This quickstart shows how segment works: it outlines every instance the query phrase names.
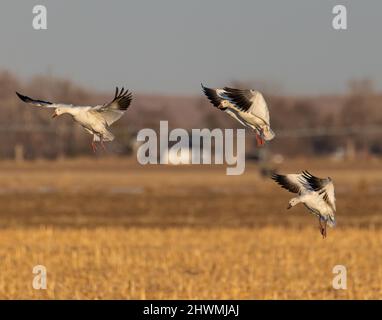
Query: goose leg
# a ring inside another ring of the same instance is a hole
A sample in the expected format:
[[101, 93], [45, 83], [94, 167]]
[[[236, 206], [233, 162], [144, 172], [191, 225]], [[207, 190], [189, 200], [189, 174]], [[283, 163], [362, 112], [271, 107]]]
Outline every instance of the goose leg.
[[94, 153], [96, 153], [97, 149], [96, 144], [94, 141], [94, 139], [91, 143], [91, 146]]
[[100, 142], [101, 140], [101, 145], [104, 150], [104, 151], [108, 151], [107, 150], [104, 144], [103, 138], [101, 135]]
[[263, 137], [264, 137], [264, 133], [263, 129], [259, 126], [256, 126], [256, 136], [257, 146], [263, 146], [265, 143], [265, 141]]
[[319, 219], [318, 217], [320, 232], [322, 236], [323, 234], [323, 228], [320, 216]]
[[324, 225], [322, 225], [321, 218], [319, 218], [319, 220], [320, 232], [323, 237], [323, 239], [326, 238], [326, 230], [327, 222], [325, 219]]
[[264, 145], [264, 141], [262, 137], [258, 134], [256, 132], [256, 138], [257, 146], [262, 146]]
[[260, 136], [261, 144], [261, 146], [264, 146], [265, 145], [265, 141], [262, 136]]
[[323, 234], [323, 238], [326, 238], [327, 234], [327, 222], [326, 219], [324, 223]]
[[96, 153], [97, 149], [97, 147], [95, 141], [95, 137], [97, 136], [93, 135], [93, 139], [91, 143], [91, 146], [94, 153]]

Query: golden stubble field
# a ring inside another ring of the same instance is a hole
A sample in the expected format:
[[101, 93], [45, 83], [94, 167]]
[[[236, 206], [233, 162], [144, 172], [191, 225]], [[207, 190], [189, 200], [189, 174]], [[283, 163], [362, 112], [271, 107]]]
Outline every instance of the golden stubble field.
[[[39, 299], [150, 299], [277, 299], [365, 299], [382, 297], [382, 162], [373, 160], [356, 163], [342, 163], [295, 160], [278, 168], [288, 173], [300, 169], [310, 169], [314, 174], [332, 176], [337, 189], [338, 227], [328, 230], [328, 238], [324, 240], [320, 237], [316, 219], [306, 213], [303, 207], [285, 210], [291, 194], [279, 188], [270, 180], [261, 176], [257, 166], [249, 164], [244, 175], [236, 177], [226, 177], [224, 167], [179, 167], [161, 166], [141, 167], [130, 160], [105, 158], [50, 162], [39, 161], [17, 164], [10, 162], [0, 162], [0, 298]], [[32, 289], [32, 267], [40, 264], [47, 268], [47, 290]], [[334, 265], [344, 265], [347, 269], [347, 290], [332, 289], [333, 269]]]

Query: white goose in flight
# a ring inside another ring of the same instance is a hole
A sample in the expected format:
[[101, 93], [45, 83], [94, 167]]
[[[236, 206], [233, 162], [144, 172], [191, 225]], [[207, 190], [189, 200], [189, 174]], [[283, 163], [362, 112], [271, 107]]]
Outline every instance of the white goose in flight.
[[55, 111], [52, 117], [55, 117], [64, 114], [68, 114], [72, 116], [74, 120], [80, 124], [89, 134], [94, 135], [91, 144], [94, 153], [97, 149], [95, 142], [99, 141], [105, 150], [104, 141], [113, 141], [114, 135], [109, 131], [109, 127], [116, 121], [119, 120], [130, 105], [132, 98], [131, 93], [127, 90], [125, 91], [123, 87], [120, 92], [117, 86], [114, 99], [107, 104], [94, 106], [75, 106], [70, 104], [54, 103], [40, 100], [36, 100], [16, 92], [17, 96], [23, 101], [29, 104], [36, 106], [50, 108], [54, 108]]
[[253, 129], [256, 133], [257, 146], [262, 146], [265, 142], [273, 139], [275, 135], [270, 126], [269, 110], [263, 96], [260, 92], [253, 90], [248, 90], [236, 89], [225, 87], [222, 89], [213, 89], [204, 87], [202, 83], [202, 88], [205, 94], [214, 106], [227, 113], [245, 126]]
[[334, 187], [332, 180], [330, 177], [323, 179], [313, 176], [307, 171], [303, 171], [303, 174], [289, 174], [285, 175], [273, 174], [272, 179], [274, 180], [282, 187], [293, 193], [297, 193], [298, 197], [292, 198], [289, 202], [288, 209], [300, 203], [302, 203], [315, 215], [319, 218], [320, 231], [324, 239], [326, 236], [326, 229], [327, 223], [330, 227], [334, 227], [336, 223], [335, 217], [336, 209]]

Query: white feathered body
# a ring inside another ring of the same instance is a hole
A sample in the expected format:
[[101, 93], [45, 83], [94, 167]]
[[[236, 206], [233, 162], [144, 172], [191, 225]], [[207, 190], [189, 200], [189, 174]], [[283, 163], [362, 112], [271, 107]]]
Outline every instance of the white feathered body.
[[329, 226], [334, 227], [335, 225], [335, 218], [333, 208], [330, 207], [323, 198], [323, 195], [321, 195], [317, 192], [313, 191], [309, 191], [299, 196], [299, 200], [307, 207], [312, 214], [328, 222]]
[[[71, 104], [54, 103], [47, 101], [34, 99], [16, 92], [17, 96], [23, 101], [27, 103], [35, 106], [55, 109], [54, 117], [64, 114], [68, 114], [72, 116], [74, 120], [80, 124], [89, 134], [93, 135], [93, 141], [99, 141], [103, 144], [104, 141], [111, 141], [114, 139], [114, 135], [109, 131], [109, 127], [116, 121], [121, 118], [124, 113], [130, 105], [132, 98], [131, 93], [123, 88], [120, 91], [117, 86], [113, 100], [107, 104], [94, 106], [75, 106]], [[94, 151], [96, 149], [92, 143], [93, 149]]]
[[216, 91], [219, 97], [223, 98], [222, 105], [228, 108], [224, 111], [227, 113], [245, 126], [249, 127], [256, 131], [260, 128], [263, 132], [264, 136], [264, 139], [268, 141], [273, 139], [275, 135], [273, 131], [270, 126], [270, 120], [269, 111], [265, 100], [263, 96], [260, 92], [252, 90], [251, 91], [253, 95], [251, 99], [252, 104], [248, 111], [242, 111], [237, 108], [234, 103], [229, 100], [224, 89], [217, 89]]
[[114, 135], [108, 130], [108, 126], [107, 122], [104, 117], [101, 116], [98, 112], [94, 112], [94, 107], [88, 106], [72, 106], [70, 107], [60, 107], [61, 110], [64, 111], [72, 116], [76, 122], [78, 122], [89, 134], [94, 135], [94, 141], [100, 141], [101, 136], [103, 141], [111, 141], [114, 139]]
[[303, 174], [292, 174], [282, 175], [274, 174], [273, 179], [284, 188], [293, 193], [297, 193], [297, 196], [293, 198], [289, 201], [289, 208], [301, 203], [305, 205], [313, 215], [319, 217], [321, 221], [326, 221], [330, 227], [334, 227], [336, 223], [335, 215], [336, 211], [336, 202], [333, 183], [330, 178], [322, 179], [313, 176], [307, 172], [303, 172]]

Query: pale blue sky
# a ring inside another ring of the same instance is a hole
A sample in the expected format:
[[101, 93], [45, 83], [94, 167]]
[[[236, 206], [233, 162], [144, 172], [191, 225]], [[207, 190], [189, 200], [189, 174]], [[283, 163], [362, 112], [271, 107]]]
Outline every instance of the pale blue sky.
[[[200, 81], [212, 86], [222, 85], [232, 80], [251, 80], [279, 84], [285, 94], [345, 93], [348, 79], [369, 77], [374, 79], [378, 90], [382, 90], [382, 46], [379, 34], [382, 29], [382, 0], [351, 1], [313, 0], [213, 0], [157, 0], [111, 1], [87, 0], [76, 1], [18, 0], [2, 0], [0, 6], [0, 36], [1, 40], [0, 69], [7, 69], [16, 73], [23, 79], [50, 71], [55, 75], [69, 78], [78, 83], [88, 87], [109, 91], [113, 86], [123, 84], [135, 91], [146, 92], [184, 94], [200, 94]], [[37, 4], [46, 4], [48, 12], [48, 31], [37, 31], [32, 29], [32, 7]], [[335, 31], [332, 27], [332, 9], [335, 4], [345, 4], [348, 11], [348, 31]]]

